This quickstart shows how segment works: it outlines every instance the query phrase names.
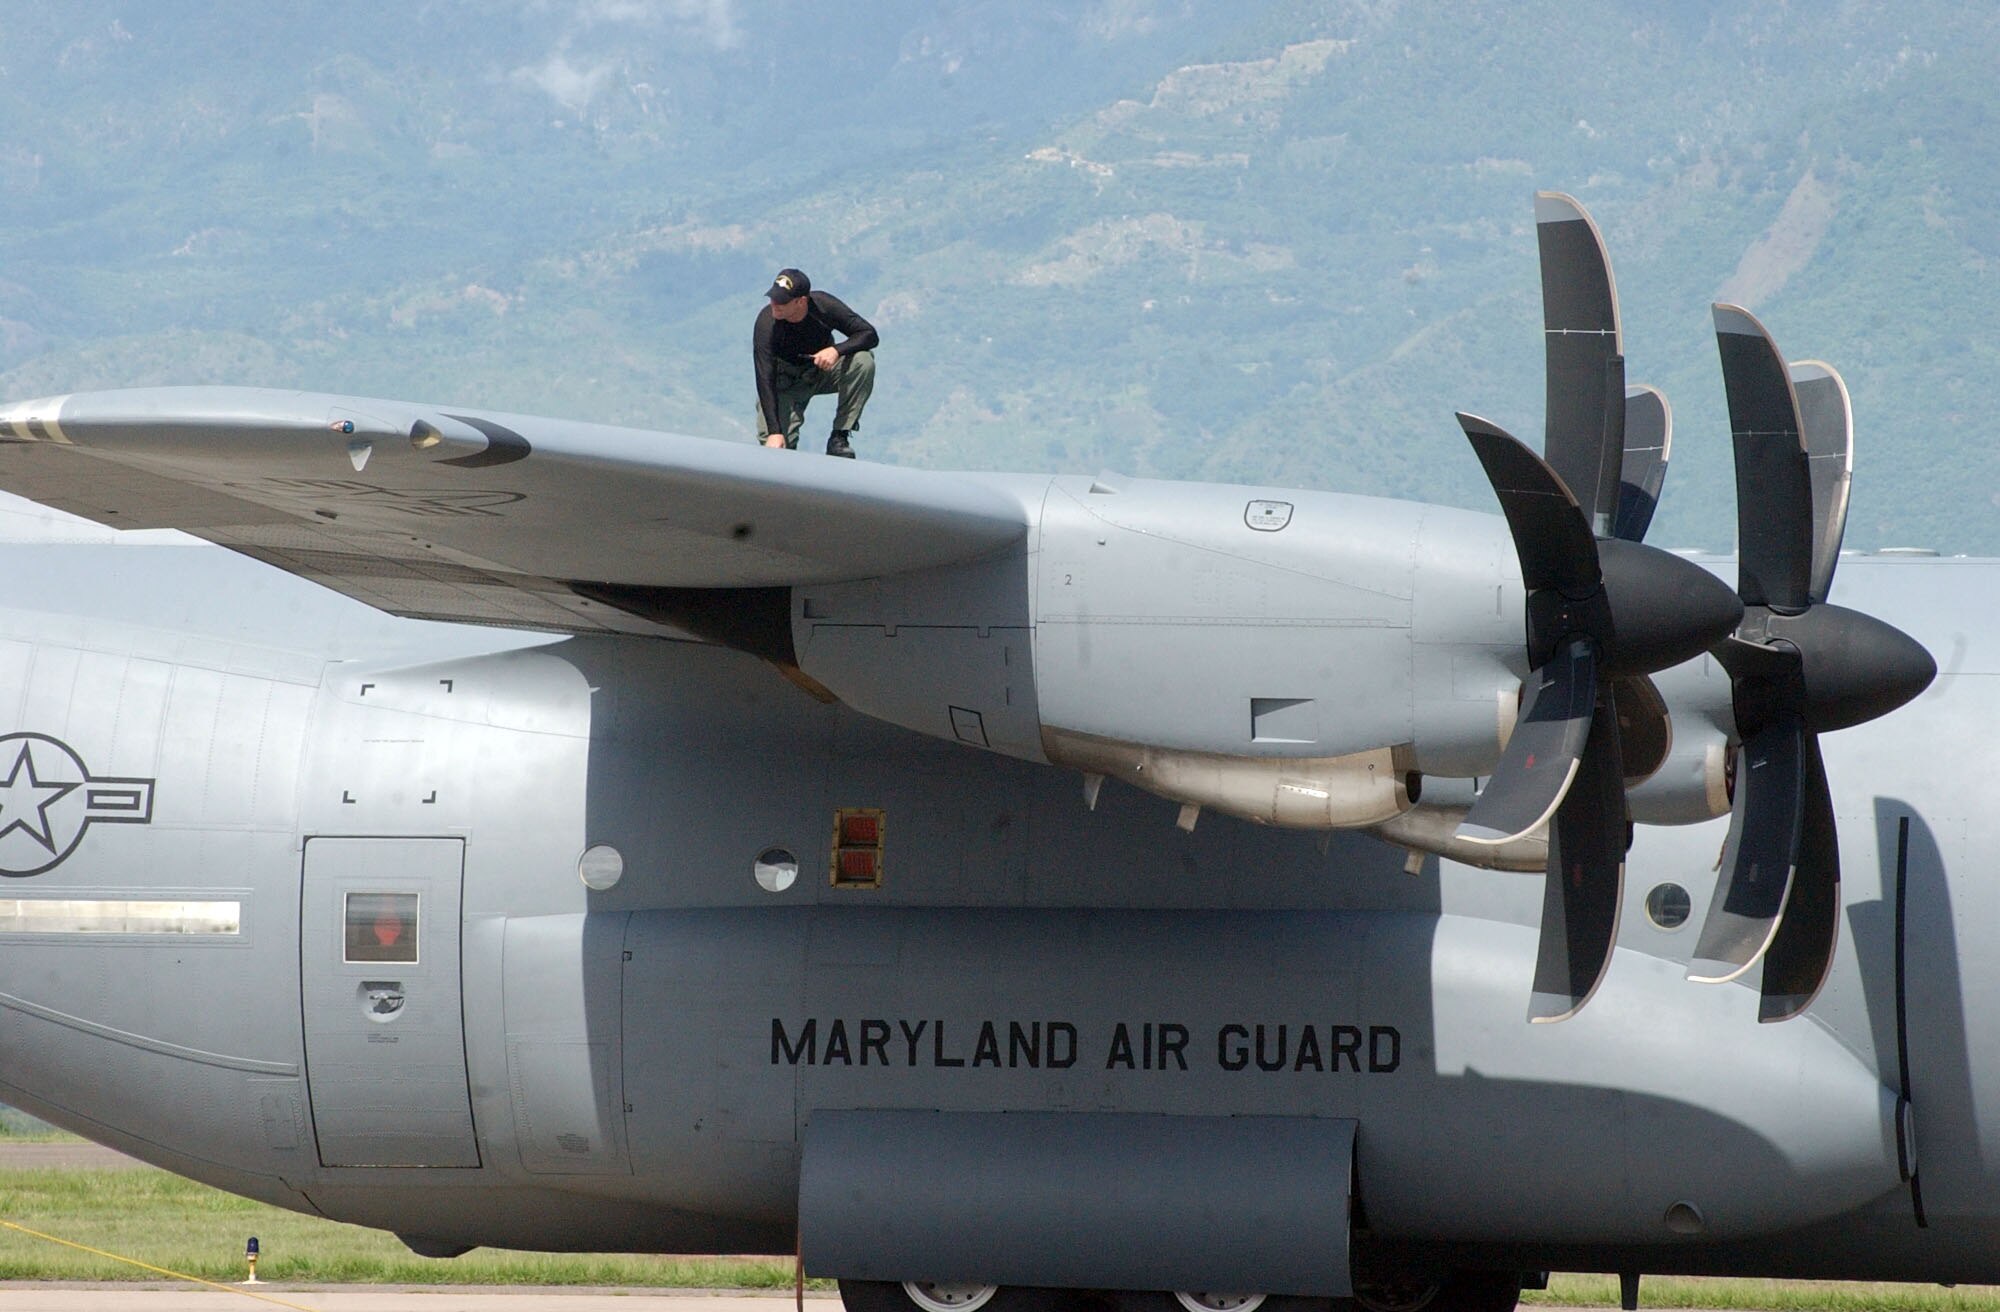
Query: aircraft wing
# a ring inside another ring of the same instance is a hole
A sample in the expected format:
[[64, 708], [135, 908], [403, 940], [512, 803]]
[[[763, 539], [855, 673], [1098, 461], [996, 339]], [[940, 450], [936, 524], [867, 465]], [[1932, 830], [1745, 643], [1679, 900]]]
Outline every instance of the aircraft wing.
[[446, 407], [291, 391], [224, 387], [183, 387], [72, 394], [0, 407], [0, 487], [115, 528], [175, 528], [229, 547], [402, 616], [565, 631], [668, 631], [579, 593], [627, 588], [760, 588], [873, 577], [972, 559], [1021, 540], [1027, 519], [1023, 504], [997, 486], [964, 477], [654, 432]]

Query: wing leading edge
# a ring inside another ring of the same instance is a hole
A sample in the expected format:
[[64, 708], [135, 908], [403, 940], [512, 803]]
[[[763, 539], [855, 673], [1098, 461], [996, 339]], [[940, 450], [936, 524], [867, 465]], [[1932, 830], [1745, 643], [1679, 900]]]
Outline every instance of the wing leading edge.
[[247, 554], [399, 615], [578, 632], [659, 629], [595, 599], [607, 588], [756, 589], [876, 577], [974, 559], [1023, 540], [1029, 514], [1005, 483], [633, 429], [399, 402], [267, 389], [190, 387], [81, 393], [0, 406], [0, 487], [115, 528], [176, 528]]

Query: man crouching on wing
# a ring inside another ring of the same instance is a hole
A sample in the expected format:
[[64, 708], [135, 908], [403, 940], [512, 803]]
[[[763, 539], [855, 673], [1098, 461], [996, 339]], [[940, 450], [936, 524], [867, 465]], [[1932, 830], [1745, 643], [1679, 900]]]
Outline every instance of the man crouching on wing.
[[[855, 458], [849, 439], [872, 392], [875, 371], [872, 350], [880, 341], [874, 327], [839, 299], [826, 292], [812, 290], [809, 278], [797, 268], [781, 269], [767, 293], [768, 303], [757, 315], [753, 331], [753, 357], [758, 397], [759, 436], [764, 446], [796, 449], [807, 403], [815, 395], [836, 393], [839, 402], [826, 448], [828, 455]], [[845, 337], [838, 344], [833, 340], [836, 330]]]

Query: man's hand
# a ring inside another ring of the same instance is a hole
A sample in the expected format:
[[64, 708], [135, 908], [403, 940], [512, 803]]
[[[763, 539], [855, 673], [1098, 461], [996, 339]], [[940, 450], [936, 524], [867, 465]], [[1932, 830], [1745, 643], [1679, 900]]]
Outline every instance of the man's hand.
[[784, 435], [776, 433], [771, 433], [764, 438], [763, 445], [768, 448], [783, 448], [786, 444]]
[[818, 350], [812, 358], [812, 362], [823, 371], [831, 371], [837, 367], [841, 358], [837, 350], [832, 345]]

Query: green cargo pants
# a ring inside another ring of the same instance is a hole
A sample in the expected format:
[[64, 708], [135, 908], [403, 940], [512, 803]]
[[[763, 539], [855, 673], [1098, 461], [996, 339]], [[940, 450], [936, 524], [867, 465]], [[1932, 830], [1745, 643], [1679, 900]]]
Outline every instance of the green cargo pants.
[[[844, 357], [833, 370], [822, 370], [813, 365], [795, 366], [784, 360], [774, 361], [774, 385], [787, 447], [796, 450], [808, 400], [817, 395], [838, 394], [838, 408], [831, 428], [850, 432], [859, 428], [863, 410], [872, 393], [875, 371], [872, 351], [863, 350]], [[757, 407], [757, 434], [760, 444], [770, 433], [760, 403]]]

